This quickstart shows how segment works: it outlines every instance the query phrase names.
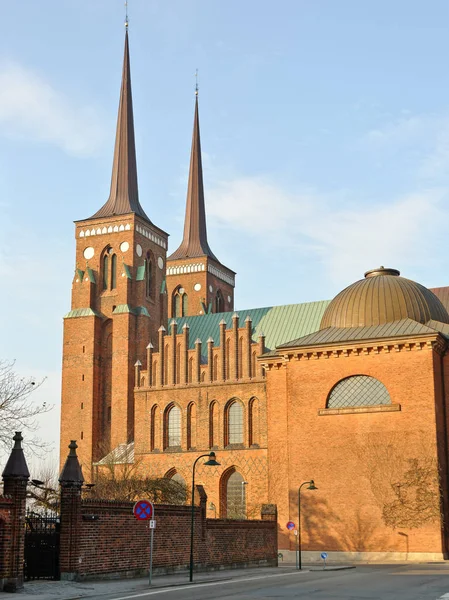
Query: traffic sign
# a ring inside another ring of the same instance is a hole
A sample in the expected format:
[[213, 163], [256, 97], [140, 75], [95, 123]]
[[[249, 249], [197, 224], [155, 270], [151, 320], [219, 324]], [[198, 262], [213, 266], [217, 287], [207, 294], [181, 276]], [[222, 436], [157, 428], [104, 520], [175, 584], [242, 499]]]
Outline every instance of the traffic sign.
[[152, 519], [154, 512], [154, 508], [152, 503], [147, 500], [140, 500], [136, 502], [133, 508], [133, 513], [135, 517], [139, 520], [148, 520]]
[[155, 529], [156, 527], [156, 520], [150, 520], [149, 524], [150, 528], [151, 529]]
[[328, 553], [324, 552], [321, 553], [321, 557], [324, 561], [325, 560], [328, 558]]
[[291, 521], [287, 522], [286, 526], [288, 530], [293, 530], [295, 527], [295, 523]]

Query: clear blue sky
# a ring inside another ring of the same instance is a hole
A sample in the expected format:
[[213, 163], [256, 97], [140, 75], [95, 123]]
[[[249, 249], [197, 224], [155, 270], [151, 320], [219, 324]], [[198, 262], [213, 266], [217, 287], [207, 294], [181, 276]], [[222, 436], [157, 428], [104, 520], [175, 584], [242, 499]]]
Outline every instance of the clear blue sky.
[[[370, 3], [357, 0], [244, 0], [129, 0], [131, 61], [141, 202], [154, 223], [170, 233], [171, 250], [180, 242], [193, 114], [194, 71], [199, 68], [201, 125], [210, 245], [222, 262], [237, 272], [236, 301], [237, 309], [330, 298], [369, 269], [382, 264], [399, 268], [403, 275], [429, 286], [449, 285], [448, 254], [445, 241], [448, 221], [449, 159], [449, 86], [447, 74], [449, 4], [442, 0], [379, 0]], [[0, 274], [2, 278], [0, 357], [16, 359], [18, 371], [49, 378], [39, 394], [51, 403], [59, 404], [62, 317], [70, 308], [70, 292], [74, 263], [73, 220], [87, 217], [101, 206], [108, 196], [123, 47], [123, 0], [24, 0], [2, 4], [3, 28], [0, 38], [0, 203], [3, 227], [0, 242]], [[43, 434], [57, 440], [57, 410]]]

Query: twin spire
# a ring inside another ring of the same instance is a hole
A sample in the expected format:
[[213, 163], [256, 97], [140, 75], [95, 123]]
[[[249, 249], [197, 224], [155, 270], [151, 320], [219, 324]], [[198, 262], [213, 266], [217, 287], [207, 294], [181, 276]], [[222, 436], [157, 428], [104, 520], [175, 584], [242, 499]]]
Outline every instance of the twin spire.
[[[97, 218], [134, 213], [151, 223], [139, 202], [132, 98], [128, 32], [126, 27], [122, 78], [112, 173], [110, 194], [106, 203], [90, 218]], [[180, 247], [168, 258], [171, 260], [207, 256], [219, 262], [208, 246], [206, 222], [198, 108], [198, 94], [196, 89], [195, 109], [185, 221], [183, 239]]]
[[135, 213], [151, 223], [139, 202], [134, 127], [129, 51], [128, 32], [126, 28], [122, 78], [113, 163], [110, 194], [108, 200], [99, 211], [94, 214], [91, 218], [107, 217], [130, 213]]

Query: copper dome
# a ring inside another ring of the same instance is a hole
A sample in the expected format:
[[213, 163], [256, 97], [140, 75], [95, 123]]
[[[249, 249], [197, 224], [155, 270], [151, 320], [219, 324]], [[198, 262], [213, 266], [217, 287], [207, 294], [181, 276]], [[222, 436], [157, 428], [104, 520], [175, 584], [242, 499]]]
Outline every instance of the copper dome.
[[400, 277], [400, 272], [395, 269], [381, 267], [365, 272], [365, 278], [356, 282], [349, 286], [337, 295], [328, 306], [321, 321], [320, 328], [337, 327], [341, 328], [374, 326], [402, 319], [408, 318], [423, 324], [430, 320], [449, 323], [449, 315], [442, 303], [433, 292], [416, 282]]

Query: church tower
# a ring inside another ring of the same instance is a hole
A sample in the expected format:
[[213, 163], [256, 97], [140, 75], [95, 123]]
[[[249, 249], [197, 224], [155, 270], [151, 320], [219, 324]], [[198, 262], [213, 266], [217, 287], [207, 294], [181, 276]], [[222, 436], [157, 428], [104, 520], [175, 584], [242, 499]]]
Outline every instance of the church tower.
[[187, 196], [183, 241], [177, 250], [167, 258], [167, 266], [168, 317], [172, 318], [212, 313], [234, 311], [234, 301], [235, 272], [222, 265], [209, 247], [207, 235], [200, 136], [198, 104], [198, 90], [196, 90], [194, 122]]
[[61, 434], [62, 452], [71, 438], [78, 441], [80, 458], [85, 470], [120, 444], [130, 443], [134, 436], [134, 401], [133, 396], [135, 365], [137, 358], [145, 354], [146, 346], [150, 340], [157, 346], [157, 330], [166, 319], [166, 299], [165, 282], [167, 234], [152, 223], [139, 202], [133, 116], [128, 34], [126, 29], [123, 68], [110, 193], [107, 202], [90, 218], [75, 222], [76, 250], [76, 267], [72, 287], [71, 309], [64, 319]]

